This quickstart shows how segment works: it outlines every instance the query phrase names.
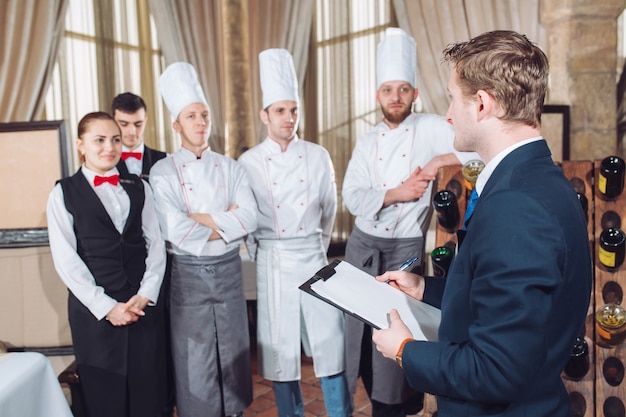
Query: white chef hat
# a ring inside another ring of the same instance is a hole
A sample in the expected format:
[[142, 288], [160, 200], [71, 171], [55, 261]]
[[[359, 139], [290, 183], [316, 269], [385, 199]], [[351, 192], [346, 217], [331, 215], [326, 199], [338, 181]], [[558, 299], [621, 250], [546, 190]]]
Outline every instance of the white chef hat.
[[381, 84], [388, 81], [405, 81], [409, 83], [414, 87], [416, 83], [416, 44], [414, 39], [403, 30], [399, 28], [387, 28], [384, 36], [378, 46], [377, 53], [376, 80], [378, 90]]
[[163, 99], [173, 118], [177, 118], [182, 110], [187, 106], [191, 104], [198, 103], [208, 104], [199, 81], [197, 74], [194, 68], [191, 64], [184, 62], [175, 62], [168, 66], [159, 78], [158, 85]]
[[264, 109], [276, 102], [286, 100], [299, 102], [298, 87], [298, 82], [292, 57], [288, 50], [275, 48], [262, 51], [259, 55], [260, 78], [262, 93], [262, 108]]

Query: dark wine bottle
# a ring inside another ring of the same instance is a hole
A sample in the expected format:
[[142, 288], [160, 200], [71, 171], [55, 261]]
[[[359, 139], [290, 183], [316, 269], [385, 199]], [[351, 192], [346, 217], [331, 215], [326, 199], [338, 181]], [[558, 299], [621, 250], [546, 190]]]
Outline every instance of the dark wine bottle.
[[602, 231], [600, 235], [599, 242], [598, 259], [606, 267], [614, 269], [619, 267], [623, 263], [625, 255], [625, 250], [626, 236], [622, 230], [618, 228], [609, 228]]
[[570, 379], [578, 381], [584, 377], [588, 371], [590, 366], [588, 346], [583, 336], [577, 336], [574, 343], [569, 359], [564, 370], [565, 373]]
[[580, 193], [576, 193], [579, 201], [583, 210], [585, 216], [585, 220], [589, 221], [588, 220], [588, 200], [586, 196], [585, 195]]
[[445, 246], [437, 247], [431, 252], [431, 261], [432, 263], [434, 276], [439, 277], [444, 277], [446, 276], [454, 256], [453, 250]]
[[624, 160], [617, 156], [610, 156], [603, 159], [600, 164], [598, 182], [598, 189], [602, 195], [608, 199], [613, 199], [620, 195], [623, 190], [624, 186], [625, 163]]
[[457, 230], [460, 219], [460, 215], [457, 200], [455, 194], [448, 190], [441, 190], [434, 195], [432, 203], [437, 215], [437, 220], [442, 227], [448, 231], [452, 231]]

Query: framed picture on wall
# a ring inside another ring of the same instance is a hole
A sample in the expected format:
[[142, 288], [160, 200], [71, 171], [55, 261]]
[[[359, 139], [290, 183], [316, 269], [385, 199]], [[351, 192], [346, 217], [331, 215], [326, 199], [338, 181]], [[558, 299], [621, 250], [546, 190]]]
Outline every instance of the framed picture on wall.
[[0, 191], [3, 201], [0, 205], [0, 247], [14, 247], [48, 245], [47, 230], [46, 207], [48, 196], [57, 180], [70, 174], [70, 145], [65, 121], [36, 121], [33, 122], [0, 123], [0, 153], [2, 160], [0, 167], [0, 175], [3, 180], [0, 186]]
[[570, 154], [570, 109], [568, 105], [544, 105], [542, 116], [542, 122], [541, 131], [543, 136], [546, 140], [551, 151], [553, 160], [559, 162], [569, 160]]

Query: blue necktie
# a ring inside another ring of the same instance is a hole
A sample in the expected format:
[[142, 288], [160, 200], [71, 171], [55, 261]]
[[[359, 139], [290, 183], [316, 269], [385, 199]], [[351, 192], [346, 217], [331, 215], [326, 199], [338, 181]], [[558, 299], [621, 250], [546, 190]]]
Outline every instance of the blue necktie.
[[467, 223], [473, 212], [477, 201], [479, 197], [476, 188], [474, 188], [472, 192], [468, 203], [466, 212], [464, 217], [464, 221], [462, 230], [466, 230], [467, 226]]

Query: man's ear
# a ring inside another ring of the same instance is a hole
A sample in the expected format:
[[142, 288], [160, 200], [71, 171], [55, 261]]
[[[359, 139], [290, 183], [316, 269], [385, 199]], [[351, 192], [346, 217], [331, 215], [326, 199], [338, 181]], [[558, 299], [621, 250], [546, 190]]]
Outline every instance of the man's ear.
[[487, 117], [497, 117], [498, 107], [494, 97], [486, 91], [482, 90], [478, 90], [476, 94], [477, 120], [479, 121]]
[[269, 123], [269, 116], [266, 110], [263, 109], [259, 111], [259, 116], [263, 124], [268, 125]]
[[176, 120], [172, 122], [172, 126], [174, 130], [178, 133], [180, 133], [182, 130], [181, 126], [178, 120]]

